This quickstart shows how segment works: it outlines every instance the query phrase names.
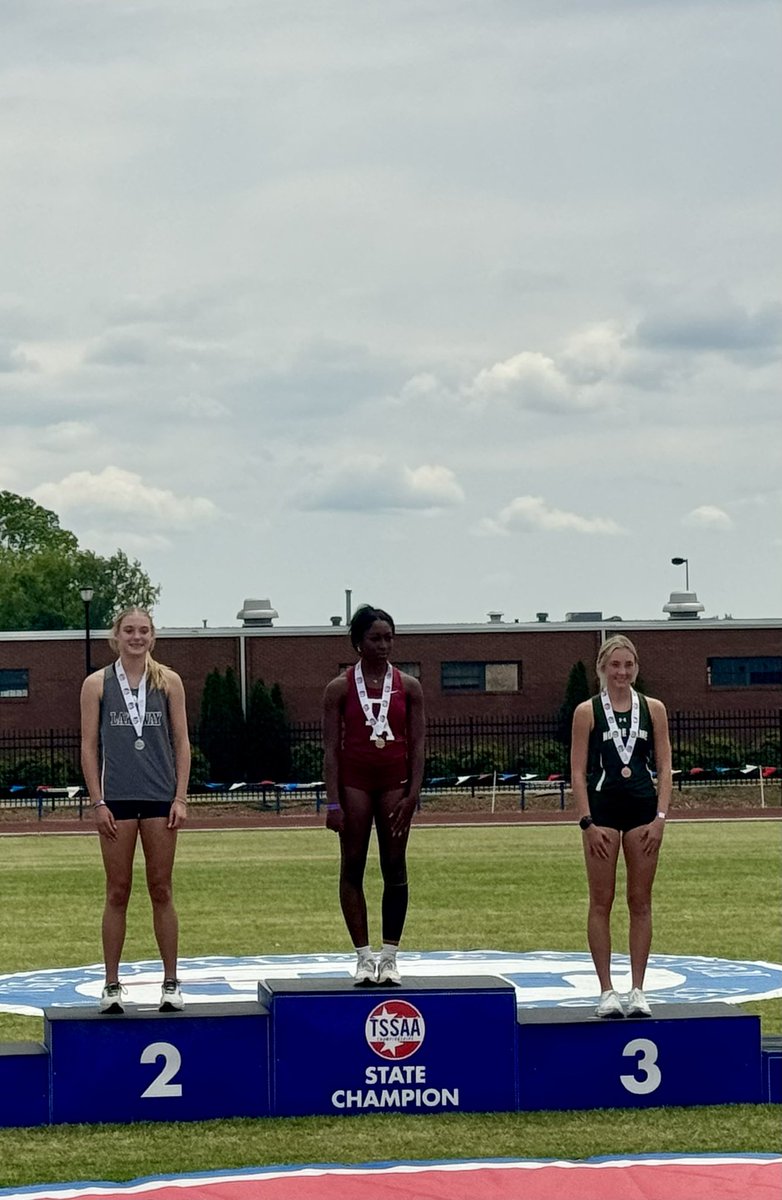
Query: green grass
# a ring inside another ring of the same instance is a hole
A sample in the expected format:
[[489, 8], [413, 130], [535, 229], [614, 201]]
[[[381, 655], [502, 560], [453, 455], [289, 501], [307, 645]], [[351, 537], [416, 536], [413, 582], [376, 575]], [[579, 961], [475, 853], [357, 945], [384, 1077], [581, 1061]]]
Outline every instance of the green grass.
[[[122, 1179], [159, 1171], [198, 1170], [303, 1161], [329, 1162], [486, 1155], [580, 1157], [601, 1153], [772, 1150], [778, 1145], [779, 1113], [767, 1105], [736, 1108], [528, 1114], [400, 1116], [216, 1122], [169, 1126], [85, 1127], [0, 1130], [0, 1186], [94, 1177]], [[410, 860], [412, 899], [405, 944], [412, 949], [584, 950], [585, 886], [578, 835], [569, 825], [507, 828], [418, 828], [412, 838]], [[324, 831], [247, 831], [217, 834], [191, 833], [181, 838], [176, 877], [182, 955], [300, 953], [349, 949], [336, 897], [337, 839]], [[655, 952], [780, 961], [780, 827], [775, 823], [679, 824], [669, 828], [655, 891]], [[99, 962], [103, 877], [95, 838], [36, 835], [0, 840], [0, 970], [7, 972]], [[156, 958], [142, 873], [139, 869], [125, 952], [127, 960]], [[0, 1040], [40, 1039], [41, 1019], [0, 1014]], [[761, 1016], [764, 1032], [782, 1031], [782, 1000], [746, 1005]], [[627, 927], [623, 903], [616, 903], [615, 949], [626, 952]], [[367, 880], [372, 915], [379, 911], [379, 875], [373, 865]]]

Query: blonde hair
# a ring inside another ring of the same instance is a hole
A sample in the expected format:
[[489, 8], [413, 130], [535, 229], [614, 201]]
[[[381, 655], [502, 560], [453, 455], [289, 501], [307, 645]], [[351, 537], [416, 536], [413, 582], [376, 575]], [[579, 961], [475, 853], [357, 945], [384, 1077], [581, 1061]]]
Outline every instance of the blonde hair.
[[[153, 619], [148, 610], [134, 605], [123, 610], [115, 616], [111, 629], [109, 640], [110, 646], [115, 653], [119, 655], [119, 646], [118, 637], [120, 628], [124, 620], [132, 614], [138, 614], [146, 618], [149, 622], [152, 635], [152, 644], [150, 649], [154, 648], [156, 631]], [[160, 691], [166, 691], [168, 676], [170, 669], [152, 658], [152, 654], [148, 651], [146, 657], [146, 673], [150, 685]]]
[[638, 676], [639, 666], [638, 652], [631, 640], [623, 635], [617, 634], [608, 638], [602, 645], [598, 653], [596, 663], [596, 670], [601, 688], [606, 686], [605, 666], [613, 653], [617, 650], [623, 649], [628, 651], [632, 654], [635, 661], [635, 673], [633, 679], [633, 683]]

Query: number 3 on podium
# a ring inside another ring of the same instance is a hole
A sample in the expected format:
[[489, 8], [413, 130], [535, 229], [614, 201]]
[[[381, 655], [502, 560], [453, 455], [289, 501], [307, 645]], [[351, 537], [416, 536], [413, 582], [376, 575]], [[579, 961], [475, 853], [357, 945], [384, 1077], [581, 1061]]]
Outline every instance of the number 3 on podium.
[[637, 1095], [649, 1094], [658, 1088], [662, 1079], [662, 1075], [657, 1063], [658, 1048], [655, 1043], [648, 1039], [638, 1038], [630, 1041], [623, 1049], [623, 1057], [637, 1057], [634, 1074], [624, 1074], [620, 1076], [620, 1081], [626, 1090]]

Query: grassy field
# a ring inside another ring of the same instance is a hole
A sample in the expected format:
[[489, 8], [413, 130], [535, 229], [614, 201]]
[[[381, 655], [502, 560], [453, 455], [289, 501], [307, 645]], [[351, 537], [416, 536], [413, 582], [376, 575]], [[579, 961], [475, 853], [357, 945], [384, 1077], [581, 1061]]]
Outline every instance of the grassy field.
[[[773, 1150], [778, 1146], [779, 1113], [769, 1106], [735, 1108], [527, 1114], [403, 1116], [217, 1122], [189, 1125], [110, 1127], [66, 1127], [0, 1131], [0, 1186], [97, 1177], [121, 1180], [158, 1171], [197, 1170], [303, 1161], [362, 1161], [491, 1155], [580, 1157], [601, 1153]], [[412, 902], [405, 942], [410, 949], [584, 950], [585, 888], [578, 835], [570, 826], [507, 828], [418, 828], [410, 847]], [[336, 900], [336, 840], [324, 831], [189, 832], [181, 839], [176, 876], [182, 955], [300, 953], [349, 949]], [[780, 825], [760, 822], [714, 823], [675, 824], [668, 830], [655, 893], [655, 952], [780, 961]], [[92, 963], [100, 959], [99, 932], [103, 879], [94, 837], [30, 836], [0, 839], [0, 972]], [[129, 960], [156, 957], [141, 871], [132, 902], [125, 956]], [[0, 1013], [0, 1040], [40, 1039], [41, 1020]], [[761, 1016], [764, 1032], [782, 1032], [782, 1000], [747, 1005]], [[626, 918], [619, 904], [615, 924], [615, 949], [626, 951]], [[379, 912], [379, 880], [373, 867], [367, 880], [372, 913]]]

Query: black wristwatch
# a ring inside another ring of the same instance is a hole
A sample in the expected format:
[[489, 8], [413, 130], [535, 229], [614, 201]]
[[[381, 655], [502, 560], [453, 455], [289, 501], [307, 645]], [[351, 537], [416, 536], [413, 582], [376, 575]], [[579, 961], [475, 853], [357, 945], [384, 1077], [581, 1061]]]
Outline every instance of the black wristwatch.
[[594, 824], [594, 818], [590, 815], [586, 815], [581, 818], [578, 823], [581, 830], [583, 831], [587, 830], [590, 826]]

